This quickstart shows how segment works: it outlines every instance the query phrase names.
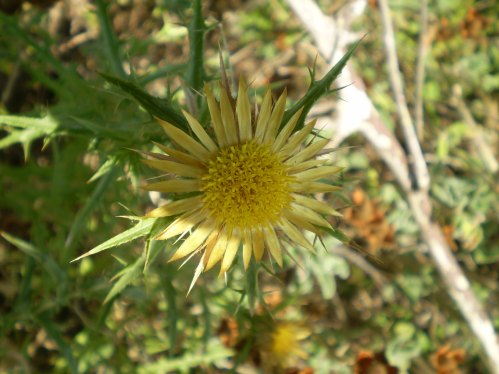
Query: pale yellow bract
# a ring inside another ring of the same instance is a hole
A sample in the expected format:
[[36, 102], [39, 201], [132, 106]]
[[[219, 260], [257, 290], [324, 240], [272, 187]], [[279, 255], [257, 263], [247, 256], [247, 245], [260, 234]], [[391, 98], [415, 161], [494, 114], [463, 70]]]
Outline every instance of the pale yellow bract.
[[322, 228], [331, 228], [324, 215], [338, 215], [336, 211], [325, 203], [314, 198], [312, 193], [333, 191], [339, 188], [317, 180], [335, 175], [341, 168], [326, 165], [327, 160], [314, 158], [329, 141], [322, 139], [304, 145], [314, 126], [313, 120], [298, 131], [293, 132], [302, 111], [298, 111], [291, 119], [280, 128], [285, 109], [286, 91], [279, 97], [273, 108], [270, 89], [266, 93], [256, 119], [252, 119], [248, 89], [245, 83], [241, 80], [234, 110], [227, 90], [222, 87], [219, 103], [208, 85], [204, 88], [211, 119], [211, 129], [205, 130], [198, 121], [185, 111], [184, 115], [192, 131], [191, 136], [174, 125], [159, 119], [158, 121], [172, 141], [184, 150], [174, 149], [159, 145], [167, 155], [151, 160], [143, 160], [146, 164], [176, 177], [146, 185], [147, 190], [169, 193], [185, 193], [187, 197], [163, 205], [147, 213], [147, 217], [176, 217], [155, 239], [162, 240], [180, 236], [184, 239], [170, 260], [176, 260], [202, 251], [202, 257], [195, 276], [221, 262], [221, 274], [228, 270], [241, 247], [244, 267], [248, 267], [252, 256], [259, 262], [266, 249], [277, 263], [282, 267], [282, 236], [286, 235], [291, 242], [314, 252], [313, 244], [301, 233], [304, 229], [320, 235]]

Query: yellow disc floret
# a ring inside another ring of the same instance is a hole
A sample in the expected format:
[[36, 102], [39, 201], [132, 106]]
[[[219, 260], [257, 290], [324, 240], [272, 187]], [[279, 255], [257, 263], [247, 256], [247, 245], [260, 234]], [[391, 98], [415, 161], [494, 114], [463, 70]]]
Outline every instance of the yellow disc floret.
[[275, 224], [278, 220], [283, 209], [287, 207], [292, 200], [289, 185], [292, 178], [287, 175], [285, 166], [268, 145], [260, 144], [254, 140], [244, 144], [231, 146], [221, 149], [215, 157], [209, 162], [207, 174], [202, 177], [202, 188], [204, 205], [210, 215], [220, 222], [230, 227], [248, 228]]

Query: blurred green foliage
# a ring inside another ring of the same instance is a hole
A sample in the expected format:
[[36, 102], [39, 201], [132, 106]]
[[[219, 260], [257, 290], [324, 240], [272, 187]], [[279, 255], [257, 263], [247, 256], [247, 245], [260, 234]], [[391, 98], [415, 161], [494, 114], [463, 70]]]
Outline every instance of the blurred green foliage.
[[[253, 264], [246, 276], [239, 265], [226, 280], [209, 273], [201, 277], [189, 297], [185, 298], [194, 269], [190, 262], [180, 270], [167, 262], [175, 243], [147, 239], [157, 226], [156, 220], [136, 220], [154, 203], [137, 186], [152, 173], [141, 165], [139, 154], [131, 150], [155, 151], [154, 141], [169, 144], [150, 114], [181, 124], [180, 107], [189, 107], [206, 119], [206, 111], [197, 93], [204, 82], [218, 77], [218, 41], [235, 56], [256, 41], [260, 44], [238, 64], [227, 66], [235, 75], [261, 69], [270, 84], [282, 77], [299, 92], [301, 83], [311, 81], [302, 65], [304, 56], [279, 60], [297, 46], [311, 46], [298, 21], [289, 21], [285, 2], [194, 2], [193, 9], [180, 1], [133, 2], [100, 0], [77, 14], [65, 14], [57, 31], [50, 29], [54, 14], [28, 3], [16, 12], [0, 12], [0, 83], [2, 99], [0, 106], [0, 228], [3, 239], [0, 245], [0, 372], [112, 373], [209, 372], [256, 368], [265, 346], [260, 343], [272, 330], [262, 327], [261, 318], [270, 321], [289, 320], [305, 325], [311, 334], [301, 343], [309, 357], [296, 365], [313, 367], [317, 373], [350, 372], [360, 351], [382, 352], [393, 366], [412, 372], [429, 372], [432, 354], [445, 344], [466, 350], [465, 372], [486, 372], [477, 343], [447, 295], [433, 265], [421, 249], [415, 224], [401, 193], [374, 152], [357, 137], [348, 141], [357, 147], [337, 151], [338, 162], [347, 168], [346, 175], [366, 192], [367, 196], [384, 208], [380, 219], [394, 228], [394, 243], [382, 245], [375, 253], [335, 252], [340, 243], [332, 238], [317, 247], [320, 257], [311, 257], [291, 247], [289, 251], [301, 266], [288, 259], [283, 269], [263, 269]], [[438, 0], [430, 4], [431, 47], [426, 64], [427, 76], [424, 89], [425, 135], [422, 143], [430, 168], [436, 219], [447, 231], [449, 242], [498, 328], [497, 283], [499, 253], [496, 175], [489, 173], [473, 147], [473, 133], [452, 102], [453, 84], [461, 85], [465, 102], [486, 136], [497, 131], [499, 75], [498, 34], [495, 2]], [[383, 119], [396, 131], [395, 107], [387, 78], [378, 11], [371, 4], [357, 26], [370, 31], [353, 58]], [[408, 102], [413, 106], [420, 2], [392, 1], [401, 67], [405, 77]], [[358, 266], [360, 257], [385, 278], [380, 283]], [[87, 39], [72, 47], [70, 42], [85, 31]], [[92, 248], [97, 255], [69, 262]], [[271, 61], [278, 60], [292, 73], [282, 73]], [[345, 202], [334, 195], [330, 203], [345, 208]], [[237, 327], [227, 332], [222, 326], [233, 319]], [[358, 235], [347, 221], [343, 227], [349, 235]], [[325, 63], [318, 58], [317, 69], [325, 72]], [[220, 32], [222, 18], [229, 26]], [[312, 67], [315, 56], [305, 61]], [[68, 27], [82, 28], [73, 34]]]

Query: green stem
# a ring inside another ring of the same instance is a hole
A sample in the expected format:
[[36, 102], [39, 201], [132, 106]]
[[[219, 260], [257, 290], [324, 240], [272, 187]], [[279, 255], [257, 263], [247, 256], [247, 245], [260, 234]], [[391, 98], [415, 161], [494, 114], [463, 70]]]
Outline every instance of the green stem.
[[119, 52], [119, 42], [112, 29], [110, 20], [107, 11], [107, 2], [103, 0], [97, 0], [97, 12], [100, 28], [100, 33], [104, 46], [104, 50], [111, 65], [111, 71], [116, 75], [124, 79], [127, 75], [123, 68]]
[[[205, 26], [202, 11], [202, 4], [201, 0], [194, 0], [192, 4], [193, 16], [189, 29], [190, 48], [186, 79], [189, 87], [195, 92], [200, 92], [203, 86], [204, 74], [204, 63], [203, 58]], [[196, 103], [199, 108], [201, 101], [201, 96], [196, 94]]]

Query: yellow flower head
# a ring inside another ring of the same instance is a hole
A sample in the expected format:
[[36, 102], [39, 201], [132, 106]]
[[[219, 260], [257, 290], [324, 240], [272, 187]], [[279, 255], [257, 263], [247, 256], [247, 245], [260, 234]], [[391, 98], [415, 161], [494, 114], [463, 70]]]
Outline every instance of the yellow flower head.
[[326, 165], [326, 160], [314, 158], [329, 141], [322, 139], [303, 145], [314, 128], [314, 120], [298, 131], [294, 131], [301, 113], [301, 109], [281, 127], [286, 101], [286, 91], [282, 94], [273, 107], [270, 89], [266, 93], [256, 118], [252, 118], [247, 85], [241, 80], [236, 103], [233, 108], [229, 92], [222, 86], [219, 103], [207, 85], [205, 92], [211, 119], [211, 129], [206, 129], [189, 113], [183, 112], [192, 133], [186, 133], [168, 122], [157, 119], [169, 137], [182, 150], [160, 146], [167, 155], [143, 161], [150, 166], [173, 175], [171, 179], [146, 185], [147, 190], [169, 193], [181, 193], [187, 196], [159, 207], [150, 212], [147, 217], [177, 216], [155, 239], [161, 240], [180, 236], [185, 238], [170, 260], [176, 260], [197, 252], [203, 252], [197, 273], [206, 271], [221, 261], [221, 274], [228, 270], [241, 246], [245, 269], [253, 256], [259, 262], [267, 249], [278, 264], [282, 265], [281, 239], [284, 234], [291, 242], [313, 251], [313, 246], [302, 233], [304, 229], [320, 235], [322, 228], [331, 228], [324, 215], [335, 215], [336, 211], [323, 202], [314, 199], [312, 193], [333, 191], [339, 188], [317, 180], [333, 176], [340, 168]]
[[307, 359], [307, 354], [302, 348], [302, 341], [306, 339], [311, 333], [298, 322], [284, 321], [274, 323], [268, 330], [262, 332], [260, 339], [260, 349], [262, 357], [262, 366], [271, 371], [276, 368], [285, 368], [291, 365], [295, 365], [299, 359]]

